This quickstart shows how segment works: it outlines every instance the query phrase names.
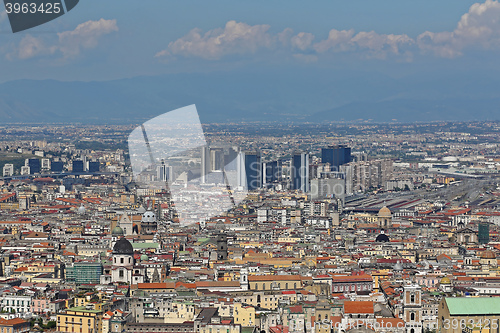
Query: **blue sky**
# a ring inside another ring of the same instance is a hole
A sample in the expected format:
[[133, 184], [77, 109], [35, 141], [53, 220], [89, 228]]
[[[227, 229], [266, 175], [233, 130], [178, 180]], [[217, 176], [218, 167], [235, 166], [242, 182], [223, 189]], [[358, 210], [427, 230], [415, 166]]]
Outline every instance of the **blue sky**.
[[0, 68], [2, 82], [23, 78], [69, 80], [105, 80], [147, 75], [190, 72], [225, 71], [282, 66], [293, 68], [330, 69], [351, 69], [383, 72], [393, 76], [418, 73], [424, 69], [431, 73], [461, 70], [475, 70], [489, 72], [498, 69], [497, 61], [500, 36], [500, 4], [491, 0], [474, 5], [475, 1], [456, 0], [386, 1], [363, 0], [271, 1], [204, 0], [180, 1], [152, 0], [82, 0], [74, 10], [50, 23], [21, 33], [11, 34], [4, 14], [0, 27], [0, 54], [3, 58]]

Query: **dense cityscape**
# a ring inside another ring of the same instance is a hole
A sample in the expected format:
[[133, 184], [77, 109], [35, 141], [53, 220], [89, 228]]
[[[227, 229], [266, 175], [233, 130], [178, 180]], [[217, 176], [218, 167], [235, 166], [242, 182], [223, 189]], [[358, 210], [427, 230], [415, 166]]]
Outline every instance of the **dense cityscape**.
[[202, 125], [208, 145], [171, 158], [155, 156], [152, 164], [138, 172], [132, 167], [137, 156], [129, 151], [128, 136], [135, 126], [19, 125], [0, 126], [0, 328], [2, 333], [40, 332], [121, 333], [262, 333], [398, 332], [413, 333], [440, 332], [500, 332], [500, 122], [446, 122], [399, 124], [349, 123], [313, 124], [256, 123]]

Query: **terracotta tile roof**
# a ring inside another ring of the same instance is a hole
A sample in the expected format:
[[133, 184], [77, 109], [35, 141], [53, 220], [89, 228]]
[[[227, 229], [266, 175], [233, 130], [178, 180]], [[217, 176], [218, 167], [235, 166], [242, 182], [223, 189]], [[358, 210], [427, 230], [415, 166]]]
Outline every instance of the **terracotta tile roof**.
[[345, 301], [344, 304], [344, 314], [373, 314], [374, 312], [373, 305], [373, 301]]

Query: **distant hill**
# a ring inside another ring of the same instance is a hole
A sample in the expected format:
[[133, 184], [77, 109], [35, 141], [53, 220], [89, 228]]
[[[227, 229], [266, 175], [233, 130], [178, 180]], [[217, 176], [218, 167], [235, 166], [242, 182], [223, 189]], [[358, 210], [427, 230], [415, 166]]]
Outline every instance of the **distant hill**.
[[465, 100], [455, 99], [433, 100], [422, 100], [398, 99], [389, 101], [373, 102], [352, 103], [339, 107], [316, 113], [307, 118], [311, 122], [334, 121], [342, 121], [371, 120], [377, 122], [411, 122], [450, 121], [457, 120], [461, 121], [484, 120], [496, 120], [500, 119], [500, 100], [499, 98], [484, 100]]
[[18, 80], [0, 84], [0, 118], [2, 123], [76, 123], [121, 124], [140, 123], [168, 111], [196, 103], [202, 122], [277, 121], [327, 121], [369, 119], [376, 121], [408, 121], [500, 119], [500, 77], [492, 74], [489, 78], [471, 76], [453, 73], [446, 77], [430, 77], [423, 75], [395, 79], [381, 74], [347, 71], [310, 70], [305, 67], [291, 70], [270, 68], [266, 70], [179, 74], [144, 77], [98, 82], [66, 82], [51, 80]]

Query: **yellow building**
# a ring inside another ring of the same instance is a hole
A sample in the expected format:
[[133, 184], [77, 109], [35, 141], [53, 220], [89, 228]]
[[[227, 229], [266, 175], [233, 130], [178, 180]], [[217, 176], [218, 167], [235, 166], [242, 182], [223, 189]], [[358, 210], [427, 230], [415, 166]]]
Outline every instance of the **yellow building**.
[[235, 303], [233, 309], [234, 322], [235, 324], [239, 324], [244, 327], [252, 326], [256, 324], [255, 317], [255, 308], [252, 306], [244, 306], [240, 303]]
[[94, 333], [100, 333], [102, 328], [102, 324], [103, 310], [96, 310], [93, 308], [89, 309], [86, 307], [75, 307], [67, 310], [57, 315], [57, 331], [60, 332]]
[[256, 276], [248, 276], [249, 288], [251, 290], [259, 291], [274, 290], [281, 290], [302, 289], [302, 277], [299, 275], [260, 275]]
[[194, 319], [195, 311], [195, 304], [191, 302], [183, 301], [174, 301], [172, 304], [171, 309], [162, 313], [165, 323], [182, 323], [186, 321], [191, 321]]
[[389, 276], [389, 270], [387, 269], [383, 270], [380, 270], [375, 272], [371, 272], [371, 275], [373, 279], [374, 285], [374, 289], [380, 289], [380, 285], [381, 281], [386, 280]]

